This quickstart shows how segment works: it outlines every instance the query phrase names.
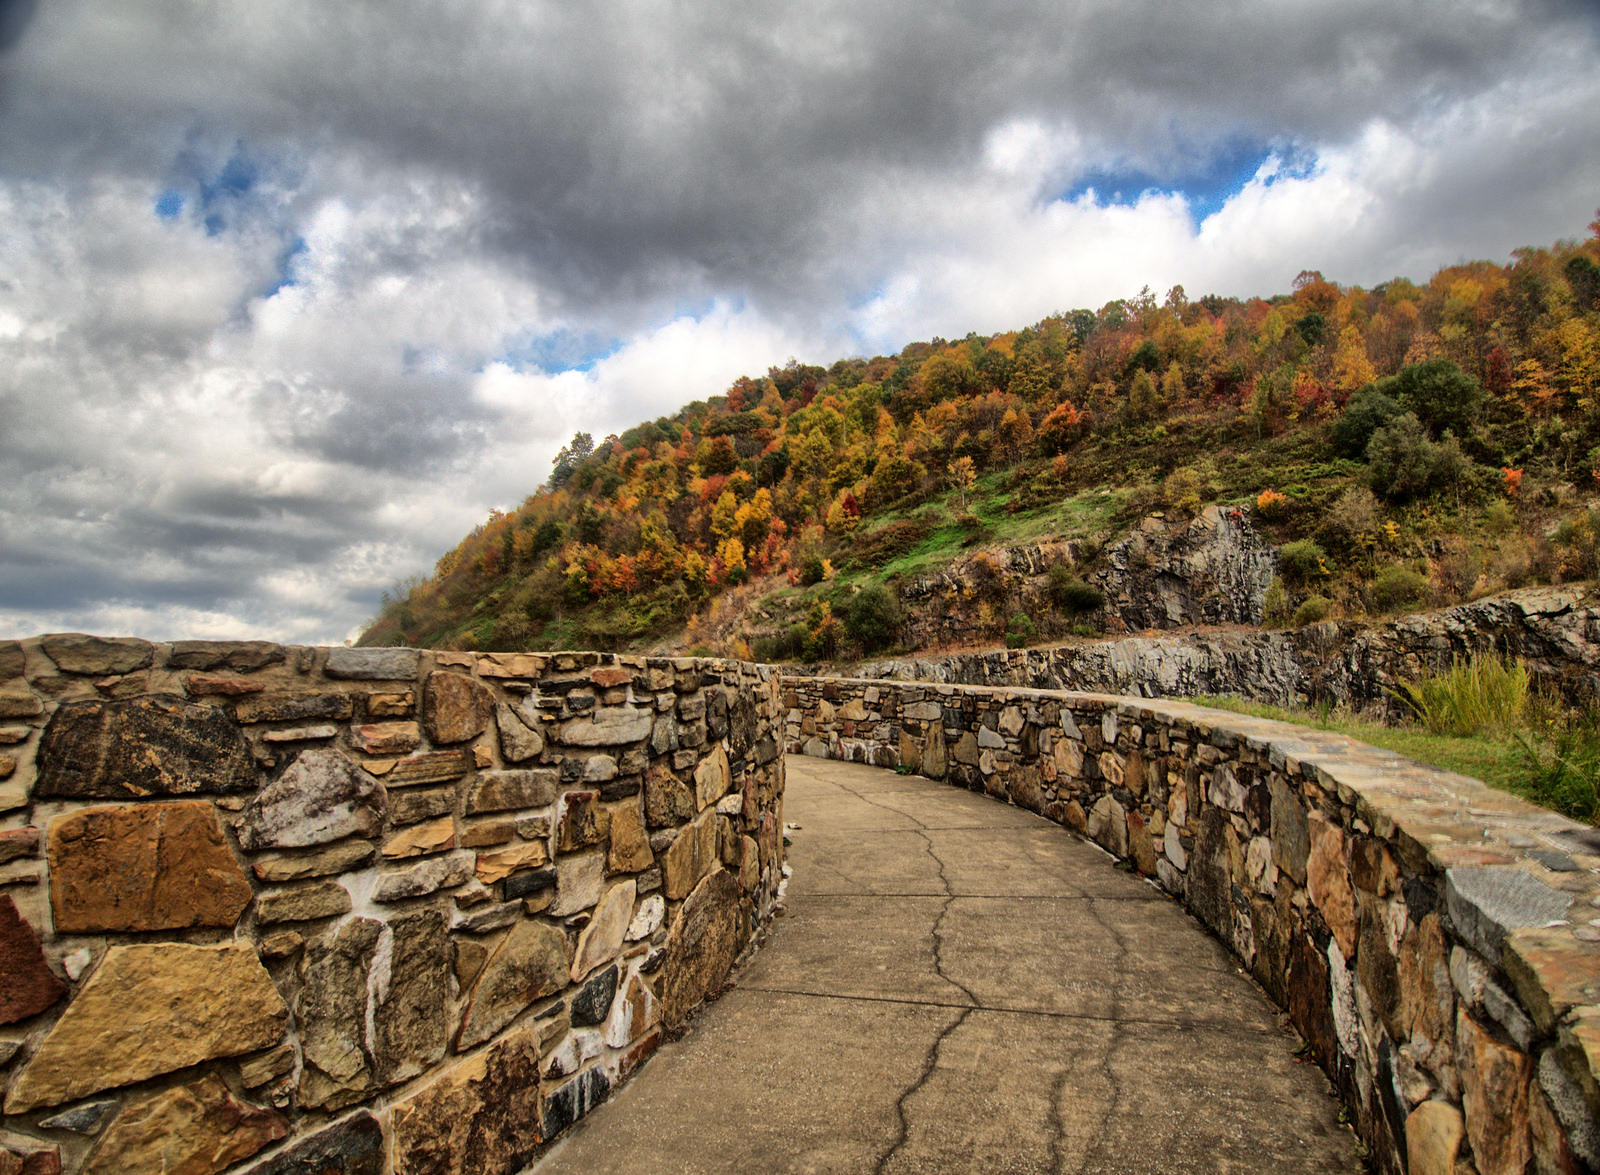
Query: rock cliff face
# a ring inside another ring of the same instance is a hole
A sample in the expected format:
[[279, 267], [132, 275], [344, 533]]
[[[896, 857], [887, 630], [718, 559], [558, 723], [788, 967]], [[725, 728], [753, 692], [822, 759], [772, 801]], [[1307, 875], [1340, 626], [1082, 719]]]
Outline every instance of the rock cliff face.
[[1538, 678], [1572, 698], [1600, 696], [1600, 601], [1588, 600], [1579, 588], [1533, 588], [1369, 627], [1350, 622], [1330, 622], [1287, 631], [1203, 631], [1168, 637], [1133, 637], [1050, 648], [965, 653], [869, 663], [853, 670], [855, 676], [1160, 696], [1226, 694], [1279, 705], [1327, 702], [1360, 710], [1384, 711], [1391, 702], [1388, 688], [1428, 667], [1447, 667], [1452, 657], [1486, 653], [1507, 654], [1523, 659]]
[[1259, 624], [1265, 596], [1277, 569], [1276, 550], [1269, 540], [1256, 531], [1245, 511], [1212, 505], [1188, 525], [1172, 533], [1163, 515], [1151, 515], [1129, 536], [1105, 548], [1105, 567], [1092, 577], [1106, 595], [1108, 624], [1128, 630], [1231, 623]]

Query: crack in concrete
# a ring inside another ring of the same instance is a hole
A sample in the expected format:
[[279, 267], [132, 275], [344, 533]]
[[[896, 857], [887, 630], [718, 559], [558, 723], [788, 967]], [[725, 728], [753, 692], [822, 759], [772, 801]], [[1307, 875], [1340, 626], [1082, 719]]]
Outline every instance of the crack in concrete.
[[925, 1086], [937, 1069], [939, 1055], [946, 1040], [963, 1025], [973, 1012], [979, 1010], [972, 1005], [962, 1009], [954, 1021], [942, 1029], [925, 1056], [923, 1070], [916, 1080], [898, 1096], [895, 1107], [898, 1123], [898, 1133], [896, 1139], [875, 1164], [874, 1175], [883, 1175], [894, 1156], [903, 1149], [909, 1139], [910, 1123], [907, 1107], [909, 1100]]
[[[1103, 917], [1094, 900], [1089, 899], [1088, 909], [1094, 920], [1117, 944], [1117, 952], [1110, 969], [1113, 977], [1111, 988], [1111, 1035], [1102, 1052], [1099, 1068], [1109, 1090], [1108, 1105], [1099, 1117], [1103, 1121], [1112, 1121], [1127, 1094], [1117, 1076], [1114, 1065], [1117, 1054], [1125, 1042], [1124, 998], [1128, 976], [1126, 963], [1130, 952], [1127, 941], [1118, 927]], [[1079, 1168], [1080, 1175], [1097, 1169], [1092, 1165], [1104, 1146], [1107, 1133], [1103, 1131], [1096, 1134], [1094, 1142], [1085, 1152]]]

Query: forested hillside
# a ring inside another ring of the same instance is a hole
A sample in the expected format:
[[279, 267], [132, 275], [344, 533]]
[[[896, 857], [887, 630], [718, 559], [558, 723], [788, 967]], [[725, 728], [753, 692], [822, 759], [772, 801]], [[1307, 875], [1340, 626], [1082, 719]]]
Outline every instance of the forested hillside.
[[[1048, 567], [1048, 614], [1021, 615], [1003, 589], [972, 591], [971, 640], [1024, 642], [1097, 629], [1098, 594], [1087, 580], [1104, 545], [1136, 524], [1176, 527], [1213, 501], [1240, 508], [1279, 545], [1279, 576], [1267, 601], [1270, 623], [1438, 605], [1522, 583], [1594, 577], [1600, 565], [1600, 218], [1586, 240], [1518, 251], [1507, 265], [1483, 261], [1445, 267], [1422, 286], [1400, 277], [1368, 291], [1302, 271], [1288, 293], [1261, 298], [1190, 297], [1181, 287], [1055, 315], [1012, 333], [910, 344], [896, 355], [777, 367], [615, 438], [573, 437], [545, 485], [509, 514], [494, 513], [423, 577], [392, 592], [361, 643], [502, 649], [673, 645], [776, 658], [846, 656], [900, 643], [898, 582], [972, 550], [1067, 538], [1072, 554]], [[734, 619], [713, 627], [709, 610]]]

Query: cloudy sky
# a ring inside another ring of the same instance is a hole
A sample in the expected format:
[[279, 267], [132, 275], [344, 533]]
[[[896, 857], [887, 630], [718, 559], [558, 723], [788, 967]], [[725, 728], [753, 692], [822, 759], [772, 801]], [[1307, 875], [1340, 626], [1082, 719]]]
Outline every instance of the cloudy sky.
[[1600, 11], [1592, 0], [995, 0], [955, 4], [939, 0], [614, 0], [0, 0], [0, 637], [54, 630], [340, 642], [374, 612], [382, 589], [431, 565], [492, 507], [513, 507], [544, 480], [556, 449], [580, 427], [599, 437], [724, 390], [733, 377], [785, 362], [889, 353], [911, 340], [1015, 328], [1054, 312], [1182, 283], [1191, 295], [1282, 292], [1302, 267], [1361, 285], [1582, 234], [1600, 202]]

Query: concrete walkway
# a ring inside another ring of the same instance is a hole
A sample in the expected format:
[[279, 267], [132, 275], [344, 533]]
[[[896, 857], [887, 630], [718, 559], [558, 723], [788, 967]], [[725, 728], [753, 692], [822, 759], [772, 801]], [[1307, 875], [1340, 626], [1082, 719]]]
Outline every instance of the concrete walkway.
[[1357, 1172], [1355, 1144], [1318, 1068], [1294, 1059], [1297, 1040], [1224, 949], [1173, 903], [1071, 834], [1029, 813], [943, 784], [855, 765], [791, 757], [784, 818], [793, 824], [787, 914], [731, 989], [533, 1169], [542, 1175], [618, 1173], [1193, 1172]]

